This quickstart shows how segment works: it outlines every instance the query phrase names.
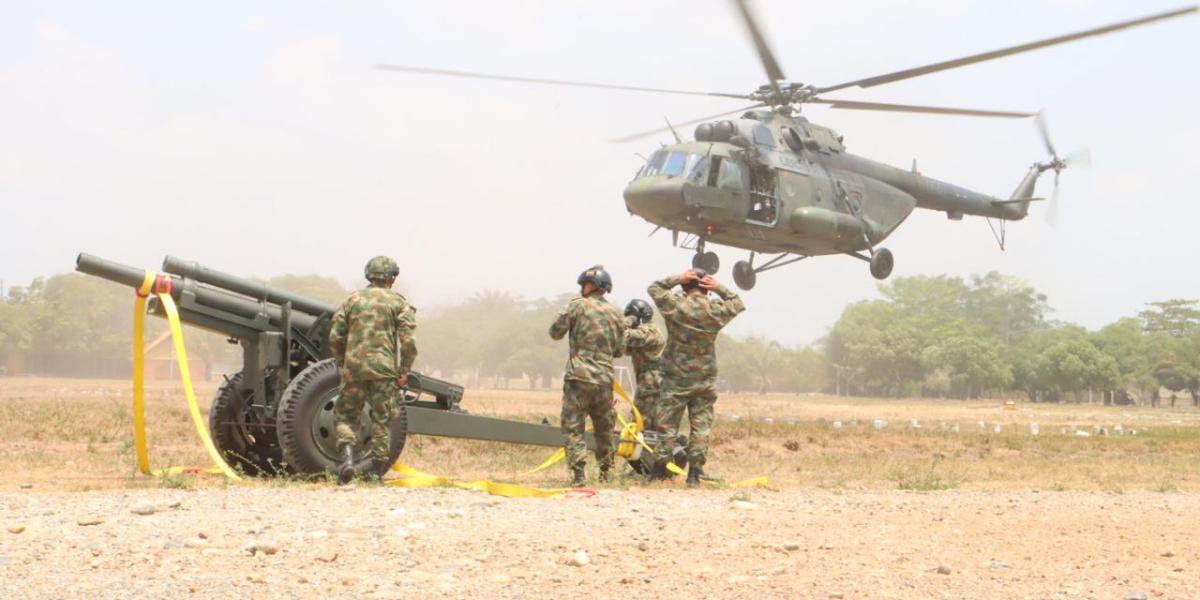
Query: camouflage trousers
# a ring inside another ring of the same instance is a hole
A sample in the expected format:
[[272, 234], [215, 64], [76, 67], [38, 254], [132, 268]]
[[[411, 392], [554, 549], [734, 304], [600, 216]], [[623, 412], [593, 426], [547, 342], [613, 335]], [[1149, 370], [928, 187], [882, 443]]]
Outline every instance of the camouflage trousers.
[[611, 385], [607, 386], [569, 379], [564, 382], [561, 418], [561, 430], [565, 441], [566, 463], [569, 468], [583, 467], [586, 462], [586, 446], [585, 437], [586, 417], [591, 418], [595, 440], [595, 455], [601, 470], [611, 469], [614, 461], [614, 447], [615, 414], [613, 404], [613, 391]]
[[657, 388], [652, 388], [639, 385], [634, 400], [634, 404], [641, 415], [642, 415], [646, 431], [657, 431], [657, 413], [661, 400], [661, 390]]
[[[709, 437], [715, 417], [714, 407], [717, 396], [714, 390], [708, 390], [692, 393], [675, 393], [667, 385], [663, 391], [656, 416], [657, 428], [663, 440], [673, 440], [677, 438], [684, 412], [687, 411], [690, 431], [686, 451], [689, 466], [703, 467], [706, 461]], [[661, 444], [656, 450], [657, 463], [664, 463], [672, 458], [673, 443]]]
[[341, 393], [335, 409], [337, 439], [339, 448], [344, 444], [357, 444], [356, 428], [364, 410], [368, 410], [371, 426], [370, 436], [367, 442], [368, 454], [378, 461], [386, 463], [390, 457], [390, 422], [399, 416], [401, 392], [397, 381], [392, 379], [376, 379], [378, 380], [344, 381], [341, 389]]

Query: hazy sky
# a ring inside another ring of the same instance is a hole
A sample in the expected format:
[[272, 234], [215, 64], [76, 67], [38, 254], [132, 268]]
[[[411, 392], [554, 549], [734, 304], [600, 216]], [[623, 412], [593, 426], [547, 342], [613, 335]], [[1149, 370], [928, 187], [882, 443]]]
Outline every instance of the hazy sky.
[[[433, 2], [8, 3], [0, 11], [0, 276], [8, 286], [72, 268], [76, 252], [85, 251], [140, 266], [155, 266], [169, 253], [247, 276], [316, 271], [357, 285], [364, 260], [379, 252], [398, 256], [406, 289], [419, 306], [432, 306], [483, 288], [505, 288], [533, 298], [572, 290], [578, 272], [599, 261], [614, 273], [616, 302], [642, 295], [651, 279], [686, 268], [691, 255], [625, 212], [621, 192], [645, 154], [668, 136], [618, 146], [607, 139], [736, 106], [740, 101], [446, 79], [372, 70], [380, 62], [557, 78], [746, 93], [765, 79], [730, 1]], [[1059, 226], [1051, 229], [1037, 206], [1031, 219], [1011, 225], [1008, 251], [999, 252], [982, 218], [949, 223], [942, 213], [917, 212], [884, 244], [896, 254], [895, 276], [1003, 271], [1026, 279], [1049, 295], [1058, 318], [1096, 327], [1165, 297], [1200, 297], [1194, 258], [1200, 210], [1199, 19], [1195, 16], [837, 97], [1001, 109], [1045, 109], [1060, 150], [1090, 146], [1095, 168], [1064, 172]], [[758, 0], [757, 9], [789, 78], [825, 85], [1082, 29], [1177, 6], [1172, 1], [856, 1], [813, 3]], [[1007, 197], [1032, 161], [1045, 159], [1032, 122], [838, 111], [812, 106], [808, 117], [841, 131], [851, 152], [905, 167], [916, 157], [923, 173], [977, 190]], [[847, 257], [824, 257], [762, 275], [732, 330], [804, 344], [824, 334], [847, 303], [876, 294], [865, 264]], [[722, 248], [724, 276], [744, 251]], [[1050, 195], [1049, 177], [1038, 195]]]

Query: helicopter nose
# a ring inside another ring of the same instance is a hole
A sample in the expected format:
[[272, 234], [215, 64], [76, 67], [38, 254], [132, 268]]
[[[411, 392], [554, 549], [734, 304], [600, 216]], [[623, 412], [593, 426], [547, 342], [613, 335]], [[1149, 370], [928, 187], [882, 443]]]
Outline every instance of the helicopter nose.
[[684, 207], [683, 180], [679, 178], [671, 178], [652, 176], [637, 179], [630, 183], [624, 191], [624, 197], [629, 211], [651, 221], [670, 219], [682, 213]]

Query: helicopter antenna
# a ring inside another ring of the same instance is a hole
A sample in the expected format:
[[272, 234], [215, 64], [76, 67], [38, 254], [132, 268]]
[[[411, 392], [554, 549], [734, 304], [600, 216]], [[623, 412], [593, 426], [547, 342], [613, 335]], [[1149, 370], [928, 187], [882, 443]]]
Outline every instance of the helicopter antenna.
[[676, 144], [684, 142], [677, 132], [670, 122], [668, 117], [664, 116], [664, 120], [666, 123], [668, 129], [673, 136]]

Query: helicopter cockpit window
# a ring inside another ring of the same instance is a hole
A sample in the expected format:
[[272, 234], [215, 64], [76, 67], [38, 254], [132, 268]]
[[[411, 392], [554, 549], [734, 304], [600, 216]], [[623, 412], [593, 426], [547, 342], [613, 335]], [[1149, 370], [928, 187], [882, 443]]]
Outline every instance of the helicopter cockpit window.
[[648, 176], [658, 174], [662, 169], [670, 153], [661, 150], [654, 153], [647, 162], [639, 173], [639, 176]]
[[654, 153], [640, 172], [638, 176], [646, 176], [661, 175], [671, 177], [683, 176], [690, 173], [692, 165], [696, 164], [703, 156], [684, 152], [661, 150]]
[[694, 156], [683, 152], [671, 152], [667, 159], [663, 168], [661, 174], [668, 176], [679, 176], [684, 174], [691, 157]]
[[768, 127], [761, 125], [756, 125], [753, 129], [754, 144], [773, 149], [775, 146], [775, 142], [771, 131]]

